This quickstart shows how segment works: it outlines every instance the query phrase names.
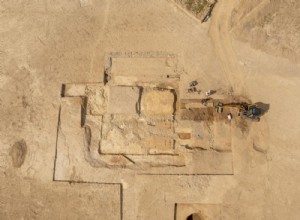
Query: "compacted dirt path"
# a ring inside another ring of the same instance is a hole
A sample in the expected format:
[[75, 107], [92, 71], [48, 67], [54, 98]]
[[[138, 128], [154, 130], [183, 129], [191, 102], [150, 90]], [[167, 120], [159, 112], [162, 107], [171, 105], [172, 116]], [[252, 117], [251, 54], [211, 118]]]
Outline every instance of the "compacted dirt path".
[[231, 13], [234, 8], [235, 2], [234, 0], [227, 0], [229, 1], [220, 0], [216, 5], [214, 9], [210, 27], [209, 34], [212, 40], [217, 57], [221, 64], [223, 70], [229, 81], [231, 85], [235, 90], [236, 93], [241, 93], [245, 90], [244, 85], [242, 78], [242, 71], [235, 52], [232, 45], [229, 29], [230, 29], [230, 23]]

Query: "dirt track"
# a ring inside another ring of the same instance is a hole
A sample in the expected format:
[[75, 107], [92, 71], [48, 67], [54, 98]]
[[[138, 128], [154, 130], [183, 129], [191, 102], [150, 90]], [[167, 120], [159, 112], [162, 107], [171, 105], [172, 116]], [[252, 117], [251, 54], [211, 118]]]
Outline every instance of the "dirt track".
[[237, 94], [242, 94], [243, 90], [245, 89], [242, 70], [241, 69], [238, 61], [237, 56], [234, 50], [231, 42], [232, 40], [229, 33], [230, 29], [230, 24], [231, 14], [235, 4], [233, 0], [227, 1], [221, 1], [217, 4], [215, 8], [213, 17], [210, 25], [209, 34], [212, 40], [217, 57], [221, 63], [223, 71], [226, 75], [229, 81]]

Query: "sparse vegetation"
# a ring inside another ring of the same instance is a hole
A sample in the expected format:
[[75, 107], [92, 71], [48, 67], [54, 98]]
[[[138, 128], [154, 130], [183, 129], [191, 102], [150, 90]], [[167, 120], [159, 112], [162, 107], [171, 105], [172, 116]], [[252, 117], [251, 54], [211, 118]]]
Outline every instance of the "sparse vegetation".
[[196, 14], [198, 14], [202, 12], [205, 7], [208, 3], [208, 0], [186, 0], [185, 2], [186, 8]]
[[187, 0], [185, 3], [188, 10], [191, 10], [194, 2], [196, 0]]

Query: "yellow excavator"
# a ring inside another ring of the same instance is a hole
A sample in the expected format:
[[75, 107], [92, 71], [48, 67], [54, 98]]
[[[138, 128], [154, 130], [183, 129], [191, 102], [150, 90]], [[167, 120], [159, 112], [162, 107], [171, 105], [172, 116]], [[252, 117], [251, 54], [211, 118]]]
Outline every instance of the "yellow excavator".
[[224, 108], [238, 108], [239, 112], [239, 115], [244, 119], [249, 119], [253, 121], [260, 121], [260, 118], [263, 112], [261, 107], [260, 107], [256, 104], [249, 104], [245, 102], [237, 103], [223, 103], [219, 102], [216, 106], [215, 104], [216, 111], [220, 113], [222, 112]]

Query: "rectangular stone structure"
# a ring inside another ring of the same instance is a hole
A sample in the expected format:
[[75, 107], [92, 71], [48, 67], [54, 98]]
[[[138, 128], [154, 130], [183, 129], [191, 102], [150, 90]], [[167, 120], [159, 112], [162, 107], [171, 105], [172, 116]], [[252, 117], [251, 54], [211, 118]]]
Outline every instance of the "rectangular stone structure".
[[146, 57], [148, 58], [140, 57], [133, 58], [125, 57], [114, 57], [110, 59], [112, 64], [111, 67], [111, 72], [112, 80], [114, 84], [123, 85], [133, 85], [137, 83], [144, 82], [152, 83], [168, 81], [174, 81], [179, 80], [176, 78], [177, 74], [175, 71], [176, 63], [175, 58], [161, 57]]

